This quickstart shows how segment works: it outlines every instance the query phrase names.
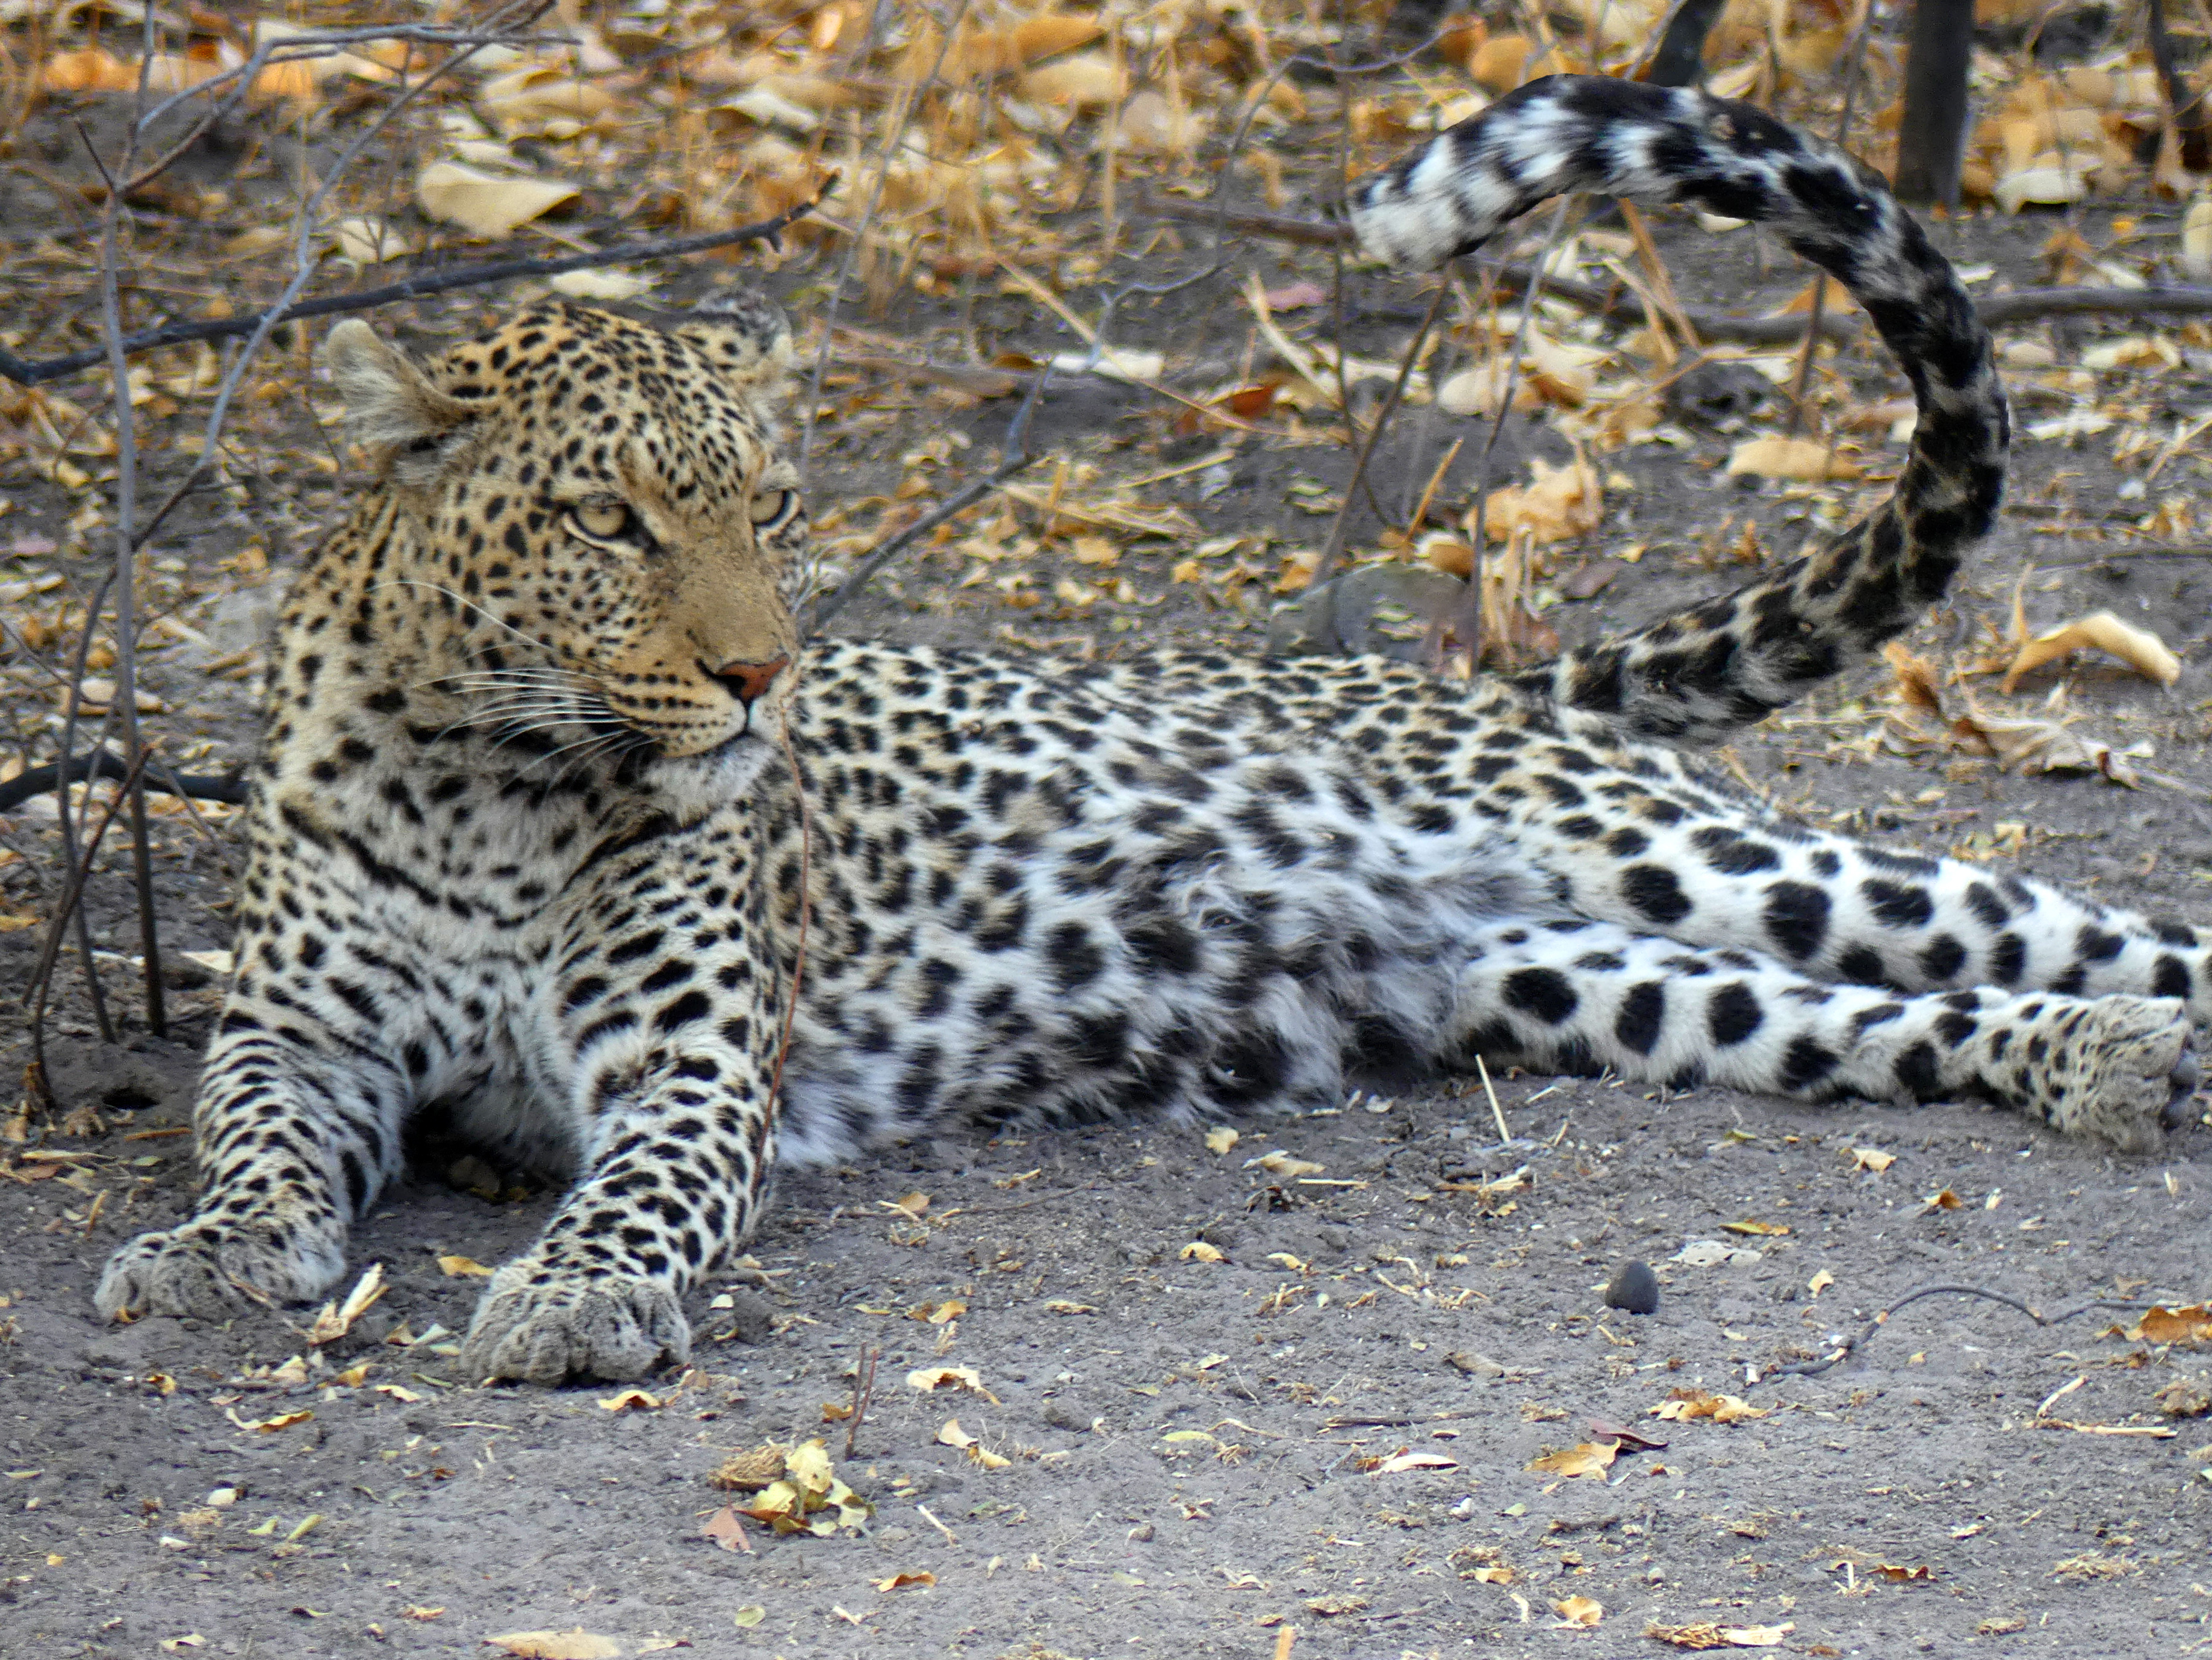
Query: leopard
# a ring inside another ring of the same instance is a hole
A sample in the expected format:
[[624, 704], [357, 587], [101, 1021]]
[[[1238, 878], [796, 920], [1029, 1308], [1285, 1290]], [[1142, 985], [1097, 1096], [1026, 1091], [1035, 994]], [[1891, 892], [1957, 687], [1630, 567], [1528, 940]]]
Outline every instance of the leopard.
[[1506, 1066], [1828, 1103], [1981, 1100], [2121, 1154], [2152, 1152], [2185, 1117], [2197, 1078], [2193, 1029], [2212, 1013], [2212, 936], [2000, 872], [1815, 830], [1739, 787], [1700, 754], [1870, 654], [1938, 602], [2000, 507], [2009, 429], [1990, 338], [1956, 273], [1875, 173], [1828, 143], [1705, 92], [1572, 76], [1532, 82], [1355, 186], [1343, 212], [1364, 255], [1406, 271], [1443, 266], [1547, 198], [1577, 190], [1759, 222], [1850, 293], [1910, 380], [1919, 417], [1892, 493], [1856, 524], [1735, 589], [1533, 667], [1458, 678], [1384, 658], [1164, 649], [1091, 662], [802, 635], [815, 544], [780, 423], [793, 397], [792, 331], [776, 307], [734, 286], [657, 315], [546, 298], [424, 362], [349, 318], [321, 349], [371, 471], [350, 513], [301, 566], [276, 633], [236, 908], [235, 973], [216, 1023], [194, 1110], [198, 1196], [190, 1214], [118, 1250], [95, 1290], [101, 1311], [207, 1317], [320, 1298], [342, 1277], [349, 1226], [404, 1171], [407, 1132], [428, 1122], [565, 1184], [541, 1235], [490, 1275], [455, 1363], [471, 1382], [639, 1378], [690, 1354], [686, 1298], [759, 1226], [777, 1167], [822, 1164], [946, 1128], [1207, 1122], [1337, 1106], [1366, 1078], [1443, 1077]]

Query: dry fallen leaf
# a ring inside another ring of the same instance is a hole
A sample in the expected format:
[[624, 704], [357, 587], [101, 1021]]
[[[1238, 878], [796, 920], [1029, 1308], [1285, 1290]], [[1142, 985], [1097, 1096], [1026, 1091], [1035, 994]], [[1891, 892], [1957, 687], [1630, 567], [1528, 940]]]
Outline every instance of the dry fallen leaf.
[[1679, 1388], [1670, 1390], [1666, 1401], [1649, 1409], [1650, 1415], [1669, 1421], [1686, 1421], [1707, 1418], [1723, 1425], [1766, 1417], [1771, 1408], [1754, 1408], [1740, 1398], [1728, 1395], [1716, 1395], [1693, 1388]]
[[1326, 1167], [1320, 1164], [1299, 1158], [1282, 1151], [1274, 1151], [1247, 1161], [1245, 1168], [1259, 1168], [1278, 1177], [1294, 1177], [1322, 1174]]
[[608, 1397], [600, 1398], [597, 1404], [603, 1409], [617, 1414], [632, 1409], [657, 1410], [664, 1404], [661, 1399], [641, 1389], [631, 1388]]
[[1216, 1263], [1226, 1261], [1224, 1255], [1216, 1247], [1202, 1239], [1185, 1244], [1178, 1253], [1178, 1260]]
[[356, 1319], [383, 1295], [386, 1288], [380, 1262], [365, 1269], [343, 1302], [326, 1303], [315, 1316], [307, 1338], [311, 1346], [327, 1344], [344, 1335]]
[[444, 1255], [437, 1258], [438, 1266], [447, 1277], [489, 1277], [495, 1271], [465, 1256]]
[[1702, 1651], [1731, 1647], [1778, 1647], [1795, 1627], [1793, 1622], [1773, 1626], [1727, 1627], [1711, 1622], [1672, 1627], [1654, 1623], [1646, 1626], [1645, 1637], [1680, 1648]]
[[1741, 442], [1732, 451], [1725, 470], [1728, 475], [1808, 482], [1845, 481], [1859, 478], [1863, 471], [1857, 464], [1836, 453], [1832, 446], [1816, 440], [1769, 435]]
[[2145, 677], [2170, 688], [2182, 672], [2179, 660], [2156, 635], [2127, 623], [2105, 610], [2021, 642], [2001, 684], [2001, 690], [2009, 696], [2021, 678], [2047, 663], [2078, 650], [2099, 650], [2121, 660]]
[[1218, 1155], [1225, 1155], [1234, 1148], [1241, 1137], [1237, 1130], [1225, 1127], [1216, 1127], [1206, 1131], [1204, 1137], [1205, 1144], [1209, 1151]]
[[1559, 1617], [1557, 1625], [1574, 1628], [1596, 1627], [1602, 1617], [1602, 1606], [1595, 1600], [1580, 1595], [1571, 1595], [1564, 1599], [1554, 1601], [1552, 1605]]
[[769, 1525], [778, 1534], [809, 1533], [824, 1538], [842, 1529], [856, 1532], [873, 1512], [873, 1507], [836, 1475], [823, 1442], [817, 1438], [784, 1450], [785, 1476], [769, 1483], [743, 1505], [734, 1505], [737, 1513]]
[[2212, 1304], [2200, 1304], [2175, 1307], [2155, 1305], [2143, 1313], [2134, 1326], [2121, 1333], [2117, 1326], [2112, 1329], [2130, 1341], [2156, 1344], [2191, 1346], [2212, 1344]]
[[1895, 1155], [1875, 1148], [1852, 1146], [1844, 1150], [1854, 1161], [1855, 1168], [1878, 1174], [1887, 1171], [1895, 1161]]
[[495, 175], [447, 160], [426, 166], [416, 179], [416, 198], [423, 211], [433, 218], [457, 225], [476, 235], [489, 238], [501, 237], [580, 195], [575, 187], [553, 180]]
[[1539, 1456], [1523, 1468], [1530, 1471], [1566, 1478], [1586, 1477], [1603, 1480], [1619, 1450], [1618, 1442], [1583, 1443]]
[[1456, 1461], [1441, 1455], [1406, 1450], [1383, 1458], [1375, 1464], [1370, 1473], [1376, 1476], [1416, 1470], [1456, 1468], [1458, 1465]]
[[949, 1387], [976, 1393], [996, 1406], [998, 1401], [984, 1386], [980, 1374], [975, 1369], [963, 1366], [941, 1365], [913, 1371], [908, 1373], [907, 1382], [911, 1388], [926, 1392]]
[[580, 1627], [563, 1633], [549, 1630], [513, 1633], [484, 1638], [483, 1644], [500, 1648], [521, 1660], [619, 1660], [623, 1652], [622, 1645], [613, 1639], [586, 1632]]
[[598, 268], [556, 274], [547, 279], [548, 286], [573, 298], [619, 302], [635, 300], [650, 292], [654, 285], [651, 279], [612, 268]]
[[[1529, 540], [1540, 545], [1594, 532], [1601, 520], [1603, 500], [1596, 468], [1580, 458], [1557, 467], [1533, 457], [1529, 463], [1533, 478], [1529, 485], [1508, 485], [1489, 494], [1484, 515], [1486, 537], [1510, 540], [1517, 532], [1526, 532]], [[1469, 536], [1473, 533], [1473, 514], [1467, 522]]]
[[872, 1581], [878, 1592], [887, 1594], [904, 1587], [931, 1587], [936, 1584], [935, 1574], [927, 1571], [915, 1572], [900, 1572], [881, 1579]]
[[1747, 1219], [1720, 1225], [1723, 1231], [1752, 1237], [1778, 1237], [1790, 1235], [1791, 1228], [1786, 1225]]
[[748, 1536], [732, 1506], [726, 1504], [714, 1514], [702, 1529], [702, 1535], [726, 1552], [752, 1554]]

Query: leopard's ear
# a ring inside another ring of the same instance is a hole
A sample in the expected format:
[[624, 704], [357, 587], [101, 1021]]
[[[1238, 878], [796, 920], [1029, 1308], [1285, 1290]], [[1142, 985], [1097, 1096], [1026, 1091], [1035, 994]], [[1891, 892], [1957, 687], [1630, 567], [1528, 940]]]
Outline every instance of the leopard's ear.
[[793, 358], [791, 329], [781, 308], [770, 299], [753, 290], [732, 288], [718, 290], [706, 297], [673, 331], [702, 350], [771, 417], [788, 390]]
[[451, 440], [465, 427], [473, 414], [469, 404], [438, 389], [411, 359], [379, 337], [365, 321], [350, 318], [337, 324], [325, 338], [320, 356], [345, 402], [354, 435], [364, 446], [387, 453], [392, 475], [402, 483], [428, 485], [440, 471]]

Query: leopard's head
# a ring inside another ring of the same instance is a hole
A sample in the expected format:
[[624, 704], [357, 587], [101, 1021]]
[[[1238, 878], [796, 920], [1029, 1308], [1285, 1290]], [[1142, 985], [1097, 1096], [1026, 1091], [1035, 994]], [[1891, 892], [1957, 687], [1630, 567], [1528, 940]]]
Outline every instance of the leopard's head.
[[372, 586], [375, 611], [440, 618], [460, 659], [438, 683], [464, 702], [471, 724], [532, 733], [531, 747], [591, 750], [686, 774], [750, 776], [775, 751], [793, 688], [807, 531], [794, 470], [777, 450], [775, 415], [789, 381], [790, 331], [772, 303], [735, 294], [663, 324], [559, 301], [533, 306], [489, 334], [418, 364], [356, 319], [331, 330], [323, 356], [375, 468], [375, 485], [410, 556]]

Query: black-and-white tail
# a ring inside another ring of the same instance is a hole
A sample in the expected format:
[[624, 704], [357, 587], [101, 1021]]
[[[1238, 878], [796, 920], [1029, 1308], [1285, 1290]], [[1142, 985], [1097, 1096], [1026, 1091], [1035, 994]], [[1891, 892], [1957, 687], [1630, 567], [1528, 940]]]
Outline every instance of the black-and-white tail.
[[1583, 190], [1654, 203], [1684, 203], [1771, 226], [1802, 256], [1836, 277], [1870, 318], [1909, 378], [1920, 413], [1910, 458], [1890, 502], [1823, 549], [1732, 593], [1672, 615], [1635, 634], [1569, 654], [1521, 682], [1571, 706], [1611, 714], [1639, 735], [1707, 743], [1763, 716], [1899, 632], [1944, 592], [1966, 548], [1989, 531], [2002, 490], [2009, 423], [1988, 336], [1954, 271], [1874, 172], [1840, 150], [1739, 102], [1599, 76], [1556, 76], [1528, 83], [1354, 190], [1351, 221], [1364, 249], [1402, 268], [1429, 268], [1476, 248], [1512, 219], [1554, 195]]

